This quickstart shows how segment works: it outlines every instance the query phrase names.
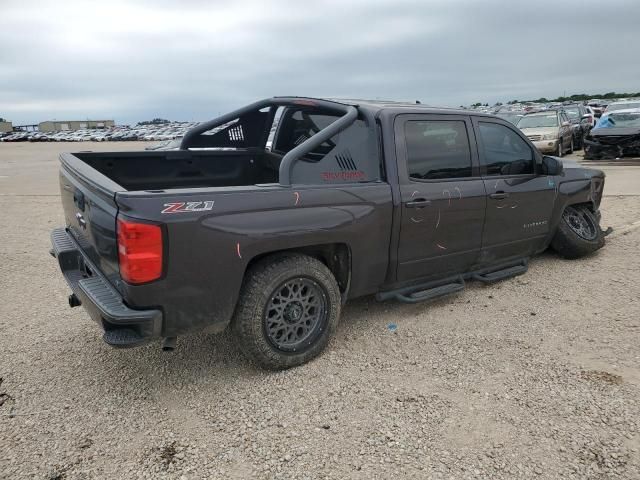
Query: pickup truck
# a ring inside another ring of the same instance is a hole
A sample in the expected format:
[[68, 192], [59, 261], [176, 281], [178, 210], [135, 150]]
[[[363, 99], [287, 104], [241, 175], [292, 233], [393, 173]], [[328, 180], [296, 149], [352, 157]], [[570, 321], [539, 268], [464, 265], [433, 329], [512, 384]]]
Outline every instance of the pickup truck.
[[53, 253], [71, 289], [70, 307], [82, 305], [103, 330], [103, 341], [115, 347], [131, 347], [158, 340], [167, 351], [175, 348], [177, 336], [193, 331], [220, 332], [230, 325], [241, 350], [260, 367], [279, 369], [300, 365], [321, 353], [337, 326], [342, 306], [349, 299], [372, 294], [381, 301], [421, 302], [463, 290], [466, 281], [492, 282], [525, 273], [530, 257], [552, 246], [562, 257], [575, 258], [594, 252], [605, 244], [598, 211], [604, 187], [604, 173], [540, 154], [525, 135], [508, 122], [491, 115], [396, 102], [275, 97], [246, 106], [189, 130], [176, 151], [62, 153], [59, 176], [66, 226], [52, 231]]

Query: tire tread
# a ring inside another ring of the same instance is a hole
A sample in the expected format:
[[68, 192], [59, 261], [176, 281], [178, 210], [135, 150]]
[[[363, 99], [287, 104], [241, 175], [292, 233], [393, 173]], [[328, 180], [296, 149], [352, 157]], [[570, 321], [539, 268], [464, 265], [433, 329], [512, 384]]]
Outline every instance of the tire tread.
[[576, 259], [590, 254], [603, 247], [605, 242], [604, 235], [600, 227], [596, 217], [588, 207], [581, 205], [571, 207], [585, 211], [587, 215], [590, 215], [597, 227], [597, 235], [595, 239], [590, 241], [582, 238], [575, 233], [567, 224], [563, 217], [561, 217], [558, 227], [551, 243], [551, 247], [563, 257], [569, 259]]

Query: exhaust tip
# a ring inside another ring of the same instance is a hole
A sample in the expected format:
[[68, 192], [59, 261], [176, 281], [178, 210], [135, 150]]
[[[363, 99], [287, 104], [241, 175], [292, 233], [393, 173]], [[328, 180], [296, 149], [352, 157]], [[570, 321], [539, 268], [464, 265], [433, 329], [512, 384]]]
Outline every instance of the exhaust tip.
[[162, 340], [162, 350], [166, 352], [171, 352], [175, 350], [177, 341], [177, 337], [167, 337]]
[[71, 294], [68, 298], [69, 306], [72, 308], [77, 307], [81, 305], [81, 301], [80, 300], [75, 294]]

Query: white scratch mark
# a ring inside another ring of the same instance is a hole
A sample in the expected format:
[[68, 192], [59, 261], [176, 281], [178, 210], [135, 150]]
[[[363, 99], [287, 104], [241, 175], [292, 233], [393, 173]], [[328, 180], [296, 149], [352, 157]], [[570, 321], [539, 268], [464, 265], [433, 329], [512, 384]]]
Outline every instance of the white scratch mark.
[[462, 193], [460, 188], [459, 187], [455, 187], [456, 192], [457, 191], [459, 196], [459, 200], [461, 200], [462, 196]]
[[443, 197], [445, 193], [445, 191], [448, 195], [448, 206], [452, 205], [451, 204], [451, 192], [448, 190], [443, 190]]
[[498, 184], [499, 182], [497, 179], [496, 182], [494, 186], [494, 189], [497, 189], [498, 188]]
[[295, 191], [297, 192], [294, 192], [295, 197], [296, 195], [295, 206], [298, 206], [300, 200], [300, 196], [299, 192]]
[[412, 222], [416, 223], [420, 223], [425, 220], [421, 218], [420, 219], [416, 219], [413, 217], [410, 218]]
[[237, 242], [236, 251], [237, 249], [237, 254], [240, 259], [242, 259], [241, 253], [240, 250], [240, 244], [241, 243]]
[[509, 208], [514, 209], [518, 207], [518, 204], [515, 204], [513, 205]]
[[437, 222], [435, 228], [437, 229], [439, 226], [440, 221], [441, 217], [441, 212], [439, 208], [438, 210], [438, 217]]
[[437, 247], [443, 250], [444, 250], [448, 249], [446, 247], [439, 244], [436, 244]]
[[411, 198], [414, 198], [416, 194], [421, 193], [417, 191], [414, 191], [411, 196]]
[[497, 205], [496, 208], [499, 209], [505, 208], [507, 205]]

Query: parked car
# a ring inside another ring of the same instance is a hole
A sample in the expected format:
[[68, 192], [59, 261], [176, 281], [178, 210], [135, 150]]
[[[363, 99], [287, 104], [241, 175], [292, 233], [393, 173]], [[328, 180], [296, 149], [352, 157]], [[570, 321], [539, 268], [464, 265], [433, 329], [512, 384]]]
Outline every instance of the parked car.
[[606, 108], [603, 113], [610, 113], [617, 110], [628, 109], [635, 109], [640, 108], [640, 99], [635, 100], [629, 100], [617, 101], [609, 104]]
[[621, 158], [627, 156], [640, 156], [640, 109], [622, 109], [603, 114], [596, 126], [585, 139], [585, 159], [592, 160]]
[[597, 121], [596, 117], [595, 112], [592, 107], [587, 106], [583, 107], [585, 108], [587, 112], [584, 117], [590, 124], [592, 128], [594, 127]]
[[591, 100], [593, 101], [589, 101], [587, 105], [593, 109], [596, 118], [600, 118], [600, 117], [606, 108], [609, 102], [601, 100]]
[[[67, 226], [52, 231], [53, 252], [71, 288], [70, 306], [82, 305], [104, 331], [103, 338], [109, 345], [126, 348], [162, 338], [164, 349], [174, 349], [177, 336], [200, 328], [218, 332], [230, 325], [242, 352], [262, 367], [277, 369], [300, 365], [321, 353], [335, 330], [343, 304], [349, 299], [376, 293], [377, 299], [416, 303], [463, 290], [467, 279], [488, 283], [526, 272], [529, 258], [550, 246], [569, 259], [592, 253], [604, 245], [598, 210], [604, 187], [604, 173], [540, 154], [526, 136], [510, 123], [491, 115], [461, 110], [437, 109], [414, 104], [277, 97], [255, 103], [189, 130], [177, 151], [62, 153], [59, 186]], [[266, 149], [268, 133], [278, 123], [271, 147]]]
[[157, 144], [151, 145], [146, 147], [145, 150], [179, 150], [182, 138], [179, 138], [171, 140], [166, 140]]
[[578, 150], [583, 148], [583, 140], [592, 127], [592, 117], [584, 106], [580, 104], [568, 104], [563, 106], [564, 111], [566, 112], [567, 116], [573, 127], [573, 133], [574, 147]]
[[562, 157], [565, 152], [572, 153], [574, 149], [573, 128], [566, 113], [561, 109], [529, 113], [520, 119], [517, 126], [533, 143], [540, 152], [545, 153], [555, 153], [558, 157]]

